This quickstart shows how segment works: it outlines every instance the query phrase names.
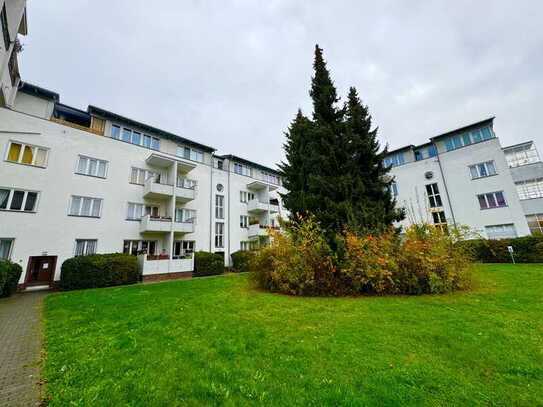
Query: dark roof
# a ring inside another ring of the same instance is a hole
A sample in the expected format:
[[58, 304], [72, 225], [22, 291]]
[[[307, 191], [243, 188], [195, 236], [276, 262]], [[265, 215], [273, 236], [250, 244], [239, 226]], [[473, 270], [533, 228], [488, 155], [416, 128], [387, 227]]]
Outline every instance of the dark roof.
[[523, 142], [508, 146], [502, 148], [502, 150], [510, 149], [513, 148], [525, 145], [532, 144], [535, 142], [532, 140], [524, 142]]
[[100, 108], [95, 106], [89, 105], [88, 110], [89, 113], [107, 119], [124, 123], [138, 128], [144, 131], [146, 131], [158, 136], [171, 139], [209, 152], [214, 152], [215, 150], [213, 147], [207, 146], [166, 131], [159, 129], [125, 117], [121, 116], [117, 114]]
[[54, 102], [59, 102], [60, 98], [59, 94], [32, 84], [27, 82], [23, 82], [21, 86], [20, 84], [19, 91], [27, 94], [39, 97], [44, 99], [51, 100], [56, 101]]
[[262, 170], [271, 172], [277, 175], [281, 175], [279, 171], [263, 165], [243, 158], [233, 155], [226, 155], [222, 156], [216, 156], [222, 158], [226, 158], [237, 162], [255, 167]]
[[492, 125], [495, 118], [494, 116], [490, 117], [490, 118], [474, 123], [449, 131], [433, 137], [430, 139], [432, 140], [451, 135], [457, 133], [466, 131], [487, 125], [489, 124]]
[[387, 151], [387, 155], [388, 155], [404, 150], [415, 148], [415, 146], [413, 145], [408, 145], [401, 147], [391, 150]]

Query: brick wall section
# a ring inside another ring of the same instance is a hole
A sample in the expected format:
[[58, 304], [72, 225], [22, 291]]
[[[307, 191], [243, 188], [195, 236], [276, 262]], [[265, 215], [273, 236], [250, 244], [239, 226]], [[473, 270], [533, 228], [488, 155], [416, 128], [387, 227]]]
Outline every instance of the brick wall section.
[[151, 275], [143, 276], [143, 282], [152, 282], [172, 280], [193, 278], [192, 277], [192, 272], [178, 272], [174, 273], [168, 273]]

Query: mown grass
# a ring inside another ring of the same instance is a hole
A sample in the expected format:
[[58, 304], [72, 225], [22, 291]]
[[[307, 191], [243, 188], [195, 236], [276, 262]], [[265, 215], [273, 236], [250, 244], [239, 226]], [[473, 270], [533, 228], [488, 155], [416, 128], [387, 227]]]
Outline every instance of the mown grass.
[[438, 296], [338, 298], [297, 298], [260, 292], [250, 289], [246, 274], [155, 284], [54, 294], [47, 297], [45, 310], [46, 356], [43, 372], [48, 400], [51, 406], [80, 405], [90, 406], [113, 405], [244, 405], [248, 404], [295, 405], [543, 405], [543, 265], [483, 265], [476, 269], [476, 286], [473, 291]]

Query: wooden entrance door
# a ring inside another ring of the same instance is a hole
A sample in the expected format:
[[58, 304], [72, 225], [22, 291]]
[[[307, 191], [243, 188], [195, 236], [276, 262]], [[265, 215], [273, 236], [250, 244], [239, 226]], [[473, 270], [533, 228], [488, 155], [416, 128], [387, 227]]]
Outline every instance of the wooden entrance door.
[[26, 283], [30, 285], [43, 284], [51, 284], [53, 280], [56, 266], [57, 256], [31, 256], [29, 259], [27, 274], [27, 279]]

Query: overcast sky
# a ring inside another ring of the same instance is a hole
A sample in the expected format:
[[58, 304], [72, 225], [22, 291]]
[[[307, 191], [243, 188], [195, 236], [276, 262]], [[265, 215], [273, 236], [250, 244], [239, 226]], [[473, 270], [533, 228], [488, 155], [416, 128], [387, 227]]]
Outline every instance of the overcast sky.
[[23, 79], [60, 93], [62, 102], [83, 109], [92, 104], [214, 147], [221, 153], [231, 153], [271, 166], [283, 158], [284, 132], [300, 106], [307, 115], [311, 112], [309, 89], [315, 42], [321, 45], [339, 93], [344, 98], [349, 86], [355, 86], [372, 113], [381, 140], [392, 148], [425, 142], [431, 136], [495, 115], [495, 130], [503, 146], [535, 138], [543, 154], [543, 123], [541, 119], [543, 90], [543, 2], [537, 1], [300, 1], [288, 0], [244, 1], [28, 0], [29, 35], [22, 40], [26, 48], [20, 60]]

